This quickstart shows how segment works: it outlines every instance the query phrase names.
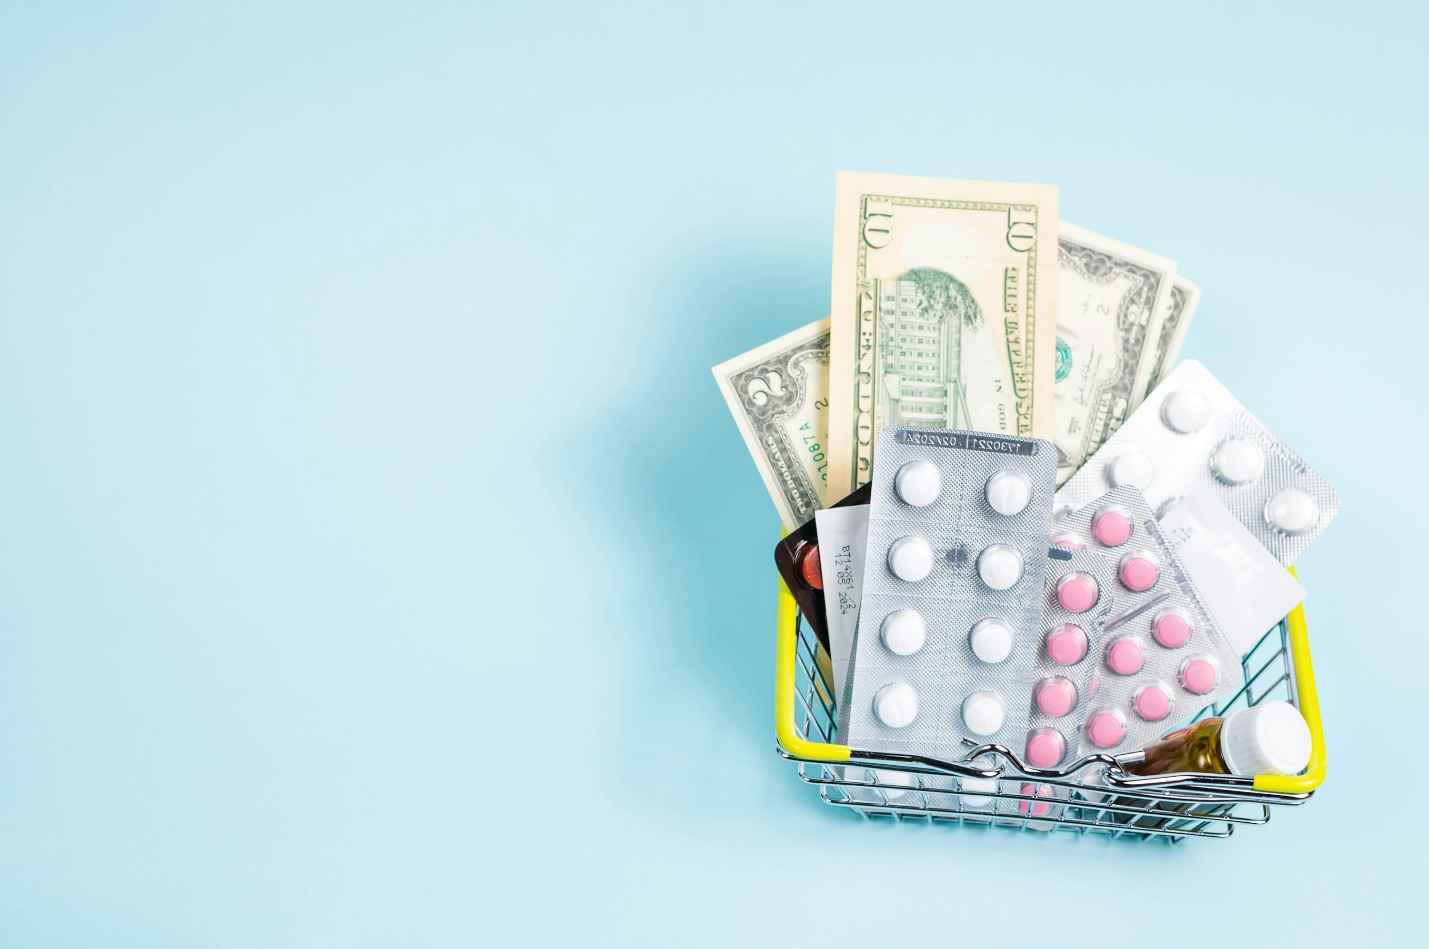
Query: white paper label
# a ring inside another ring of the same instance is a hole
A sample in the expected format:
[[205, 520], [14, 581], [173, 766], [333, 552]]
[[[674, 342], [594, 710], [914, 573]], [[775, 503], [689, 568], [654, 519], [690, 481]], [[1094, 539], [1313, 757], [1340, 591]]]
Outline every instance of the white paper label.
[[1267, 549], [1209, 492], [1203, 489], [1187, 494], [1158, 520], [1164, 534], [1180, 556], [1187, 572], [1234, 649], [1244, 656], [1264, 635], [1304, 599], [1306, 591]]
[[819, 510], [815, 513], [829, 637], [836, 701], [842, 702], [847, 671], [850, 661], [858, 622], [870, 509], [869, 504]]

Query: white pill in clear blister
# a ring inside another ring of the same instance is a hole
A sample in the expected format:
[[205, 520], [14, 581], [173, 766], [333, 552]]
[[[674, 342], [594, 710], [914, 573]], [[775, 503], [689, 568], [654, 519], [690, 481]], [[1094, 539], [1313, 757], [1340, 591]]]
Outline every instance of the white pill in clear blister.
[[982, 662], [992, 664], [1001, 662], [1007, 658], [1011, 650], [1013, 637], [1011, 627], [1001, 618], [989, 617], [981, 620], [973, 626], [969, 634], [969, 644], [975, 656]]
[[874, 712], [881, 723], [892, 728], [901, 728], [911, 723], [916, 717], [918, 709], [918, 699], [916, 691], [905, 682], [894, 682], [886, 685], [879, 689], [873, 699]]
[[1292, 536], [1308, 532], [1315, 526], [1319, 515], [1318, 505], [1313, 497], [1303, 489], [1292, 487], [1286, 487], [1272, 495], [1265, 505], [1265, 518], [1271, 527], [1285, 534]]
[[911, 655], [921, 650], [926, 638], [926, 626], [922, 616], [916, 611], [909, 609], [901, 609], [890, 613], [881, 624], [881, 637], [886, 647], [895, 654], [903, 656]]
[[874, 779], [878, 790], [890, 801], [897, 801], [911, 796], [917, 791], [918, 785], [916, 776], [907, 772], [868, 769], [869, 773]]
[[917, 582], [926, 578], [931, 571], [933, 563], [933, 556], [931, 548], [927, 540], [918, 535], [906, 535], [893, 540], [888, 549], [887, 560], [890, 571], [900, 579], [910, 582]]
[[1263, 470], [1265, 458], [1263, 452], [1255, 443], [1240, 437], [1233, 437], [1223, 442], [1213, 453], [1210, 462], [1213, 472], [1220, 481], [1232, 485], [1240, 485], [1249, 483], [1257, 479]]
[[1133, 487], [1143, 491], [1150, 487], [1155, 475], [1155, 467], [1149, 455], [1144, 452], [1133, 450], [1120, 454], [1109, 463], [1106, 469], [1107, 479], [1112, 487]]
[[1003, 469], [993, 474], [988, 480], [985, 487], [985, 496], [990, 506], [997, 512], [1005, 516], [1013, 516], [1024, 510], [1030, 501], [1032, 488], [1030, 479], [1026, 473], [1010, 469]]
[[995, 544], [986, 548], [978, 555], [977, 566], [980, 577], [987, 586], [994, 590], [1006, 590], [1016, 584], [1023, 574], [1023, 558], [1018, 550], [1006, 544]]
[[998, 793], [998, 780], [994, 779], [965, 777], [960, 779], [960, 786], [963, 793], [961, 800], [964, 806], [980, 808], [991, 806], [996, 800], [992, 795]]
[[1167, 395], [1162, 407], [1162, 417], [1165, 424], [1175, 431], [1184, 434], [1191, 434], [1199, 431], [1209, 422], [1211, 411], [1209, 400], [1201, 393], [1192, 389], [1179, 389]]
[[997, 694], [987, 691], [976, 691], [967, 696], [962, 705], [962, 717], [967, 728], [976, 735], [985, 736], [993, 734], [1001, 728], [1005, 720], [1006, 711], [1004, 702]]
[[924, 507], [935, 501], [941, 492], [941, 475], [936, 466], [925, 460], [915, 460], [904, 464], [895, 475], [895, 491], [904, 502], [914, 507]]

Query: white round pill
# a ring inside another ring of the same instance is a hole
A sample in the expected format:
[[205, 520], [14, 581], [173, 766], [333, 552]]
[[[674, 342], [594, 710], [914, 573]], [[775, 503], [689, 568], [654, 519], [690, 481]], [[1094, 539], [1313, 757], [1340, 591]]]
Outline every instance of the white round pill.
[[973, 653], [982, 662], [992, 664], [1001, 662], [1007, 658], [1012, 648], [1013, 634], [1010, 625], [1000, 618], [989, 617], [981, 620], [973, 626], [969, 634], [969, 643]]
[[964, 806], [980, 808], [991, 806], [996, 801], [992, 795], [997, 794], [999, 783], [997, 779], [965, 777], [959, 779], [962, 793], [961, 800]]
[[918, 699], [916, 691], [905, 682], [895, 682], [886, 685], [879, 689], [873, 698], [873, 706], [876, 717], [885, 725], [892, 728], [901, 728], [911, 723], [916, 717], [918, 709]]
[[1119, 455], [1110, 462], [1106, 469], [1107, 479], [1112, 487], [1133, 487], [1143, 491], [1149, 488], [1155, 476], [1155, 467], [1149, 455], [1139, 450], [1132, 450]]
[[881, 625], [881, 637], [886, 647], [893, 653], [903, 656], [911, 655], [921, 650], [926, 638], [926, 627], [922, 616], [916, 611], [909, 609], [899, 609], [888, 615]]
[[1234, 437], [1225, 441], [1216, 449], [1211, 458], [1210, 463], [1213, 472], [1220, 481], [1230, 485], [1240, 485], [1249, 483], [1259, 478], [1264, 466], [1264, 454], [1256, 444], [1244, 438]]
[[987, 586], [994, 590], [1006, 590], [1016, 584], [1023, 574], [1023, 558], [1018, 550], [1006, 544], [995, 544], [986, 548], [978, 555], [977, 566], [980, 577]]
[[1200, 431], [1210, 419], [1210, 403], [1200, 392], [1190, 389], [1179, 389], [1167, 395], [1162, 407], [1162, 418], [1166, 425], [1175, 431], [1184, 434], [1190, 434]]
[[915, 507], [923, 507], [932, 503], [940, 494], [942, 485], [940, 471], [931, 463], [924, 460], [915, 460], [904, 464], [898, 471], [895, 477], [895, 491], [904, 502]]
[[910, 582], [918, 582], [927, 577], [933, 567], [933, 553], [927, 540], [917, 535], [905, 535], [894, 540], [889, 546], [887, 560], [890, 571], [900, 579]]
[[1274, 529], [1291, 536], [1303, 534], [1311, 530], [1317, 522], [1319, 513], [1316, 501], [1309, 493], [1300, 488], [1288, 487], [1276, 492], [1266, 503], [1264, 512], [1266, 520]]
[[962, 704], [962, 717], [967, 728], [976, 735], [985, 736], [993, 734], [1001, 728], [1005, 720], [1006, 709], [1003, 700], [995, 693], [988, 691], [976, 691], [969, 695]]
[[988, 480], [985, 487], [985, 496], [990, 506], [998, 513], [1005, 516], [1013, 516], [1024, 510], [1030, 501], [1032, 487], [1030, 479], [1026, 473], [1011, 469], [1003, 469], [993, 474]]
[[917, 779], [915, 775], [905, 772], [882, 770], [868, 769], [868, 773], [874, 780], [878, 792], [882, 793], [890, 801], [896, 801], [910, 796], [917, 791]]

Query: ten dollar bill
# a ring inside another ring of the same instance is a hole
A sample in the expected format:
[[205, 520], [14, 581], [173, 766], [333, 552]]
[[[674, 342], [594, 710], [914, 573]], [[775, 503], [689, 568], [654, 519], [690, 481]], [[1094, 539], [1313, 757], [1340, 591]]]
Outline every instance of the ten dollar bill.
[[837, 501], [870, 479], [876, 434], [889, 424], [953, 428], [1047, 438], [1052, 434], [1053, 362], [1056, 317], [1058, 192], [1055, 186], [962, 181], [840, 172], [837, 179], [830, 352], [828, 500]]

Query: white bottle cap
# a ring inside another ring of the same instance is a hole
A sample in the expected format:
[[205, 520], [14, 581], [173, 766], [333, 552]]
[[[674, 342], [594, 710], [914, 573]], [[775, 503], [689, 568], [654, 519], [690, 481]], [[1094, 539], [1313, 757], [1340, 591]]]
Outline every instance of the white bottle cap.
[[1002, 699], [995, 693], [988, 691], [977, 691], [970, 694], [962, 703], [962, 717], [968, 729], [976, 735], [985, 736], [993, 734], [1001, 728], [1005, 720], [1006, 710]]
[[911, 609], [899, 609], [886, 616], [881, 625], [881, 634], [883, 642], [889, 650], [898, 655], [907, 656], [918, 652], [924, 644], [926, 637], [926, 626], [921, 614]]
[[990, 506], [998, 513], [1005, 516], [1013, 516], [1024, 510], [1030, 501], [1032, 489], [1030, 479], [1026, 473], [1011, 469], [1003, 469], [993, 474], [988, 480], [985, 486], [985, 496]]
[[892, 728], [901, 728], [911, 723], [916, 717], [918, 709], [918, 699], [916, 691], [905, 682], [894, 682], [881, 687], [873, 698], [874, 712], [881, 723]]
[[941, 492], [941, 476], [939, 470], [931, 463], [925, 460], [915, 460], [904, 464], [895, 475], [895, 491], [904, 502], [914, 507], [924, 507], [935, 501]]
[[1021, 553], [1015, 548], [1006, 544], [992, 544], [980, 553], [977, 562], [978, 572], [984, 583], [992, 590], [1006, 590], [1016, 584], [1023, 574], [1023, 559]]
[[1190, 434], [1200, 431], [1209, 421], [1211, 411], [1209, 402], [1204, 395], [1194, 389], [1179, 389], [1169, 394], [1162, 405], [1162, 416], [1165, 423], [1175, 431], [1184, 434]]
[[1301, 488], [1287, 487], [1278, 491], [1267, 500], [1264, 511], [1265, 518], [1272, 527], [1285, 534], [1293, 536], [1306, 533], [1314, 527], [1318, 519], [1318, 506], [1312, 496]]
[[905, 535], [894, 540], [888, 548], [887, 559], [889, 568], [894, 575], [907, 582], [918, 582], [927, 577], [933, 567], [933, 556], [931, 548], [927, 540], [917, 535]]
[[973, 653], [982, 662], [992, 664], [1003, 662], [1011, 652], [1013, 636], [1011, 627], [1001, 618], [989, 617], [981, 620], [972, 627], [969, 636], [969, 643]]
[[1220, 730], [1220, 752], [1231, 773], [1244, 776], [1299, 774], [1309, 763], [1312, 742], [1309, 728], [1301, 714], [1291, 705], [1282, 701], [1265, 701], [1257, 705], [1235, 711], [1227, 717]]
[[1264, 467], [1264, 454], [1256, 444], [1244, 438], [1234, 437], [1222, 443], [1214, 452], [1210, 461], [1212, 470], [1218, 479], [1224, 483], [1232, 485], [1238, 485], [1250, 483], [1259, 477]]
[[1112, 487], [1131, 486], [1143, 491], [1150, 487], [1155, 475], [1155, 467], [1149, 455], [1142, 451], [1132, 450], [1120, 454], [1109, 463], [1106, 469], [1106, 477]]

